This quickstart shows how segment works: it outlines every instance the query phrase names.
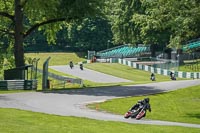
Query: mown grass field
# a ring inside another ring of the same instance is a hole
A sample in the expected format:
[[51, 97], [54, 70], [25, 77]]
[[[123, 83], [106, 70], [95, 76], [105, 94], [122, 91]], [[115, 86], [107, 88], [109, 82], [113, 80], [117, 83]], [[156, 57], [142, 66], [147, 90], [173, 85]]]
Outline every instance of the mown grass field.
[[3, 133], [123, 133], [129, 133], [133, 132], [146, 133], [196, 133], [200, 132], [200, 129], [196, 128], [181, 127], [173, 126], [168, 126], [148, 125], [144, 125], [130, 124], [119, 122], [104, 121], [88, 119], [86, 118], [72, 117], [68, 117], [53, 115], [51, 115], [40, 113], [25, 111], [13, 109], [4, 109], [0, 108], [0, 117], [1, 115], [0, 124], [0, 132]]
[[[130, 80], [134, 82], [134, 84], [139, 83], [146, 83], [153, 82], [150, 79], [150, 77], [151, 73], [146, 71], [142, 71], [137, 69], [132, 68], [128, 66], [116, 63], [92, 63], [90, 64], [86, 64], [85, 67], [90, 69], [104, 73], [118, 77]], [[170, 79], [168, 76], [158, 75], [160, 74], [155, 74], [156, 78], [156, 82], [167, 81], [171, 80]]]
[[[152, 113], [148, 112], [146, 118], [149, 119], [161, 120], [168, 121], [172, 121], [190, 123], [195, 123], [200, 124], [200, 86], [193, 86], [195, 87], [191, 87], [170, 92], [152, 95], [149, 95], [151, 105], [152, 109]], [[139, 96], [137, 97], [132, 97], [115, 99], [107, 101], [103, 103], [99, 103], [98, 105], [98, 109], [100, 110], [104, 110], [110, 112], [123, 115], [125, 112], [129, 110], [131, 106], [137, 102], [138, 101], [148, 96]], [[98, 104], [92, 104], [88, 107], [95, 109], [97, 105]]]
[[[130, 124], [118, 122], [104, 121], [94, 120], [85, 118], [73, 117], [67, 117], [33, 112], [14, 109], [6, 109], [0, 108], [0, 133], [25, 133], [29, 132], [44, 133], [109, 133], [117, 133], [121, 132], [126, 133], [134, 132], [147, 133], [199, 133], [200, 129], [194, 128], [170, 126], [144, 125]], [[200, 103], [200, 87], [196, 86], [167, 93], [152, 95], [148, 96], [151, 100], [152, 112], [147, 114], [147, 119], [155, 119], [167, 121], [174, 121], [190, 123], [195, 123], [200, 124]], [[105, 73], [107, 73], [119, 77], [127, 79], [132, 80], [131, 84], [135, 84], [153, 82], [149, 80], [150, 77], [150, 73], [134, 69], [127, 66], [122, 65], [118, 64], [96, 63], [84, 65], [85, 67]], [[68, 64], [70, 60], [77, 62], [85, 60], [84, 58], [79, 58], [76, 54], [72, 53], [59, 53], [61, 54], [53, 53], [28, 53], [26, 57], [36, 58], [40, 58], [39, 64], [39, 68], [41, 68], [44, 61], [51, 55], [49, 65], [64, 65]], [[110, 100], [104, 103], [100, 103], [98, 106], [100, 110], [105, 110], [114, 113], [123, 115], [137, 100], [142, 99], [147, 96], [141, 96], [139, 97], [132, 97]], [[84, 81], [85, 87], [93, 87], [113, 85], [124, 85], [124, 83], [112, 84], [106, 84], [96, 83], [88, 81]], [[169, 80], [169, 76], [156, 75], [157, 82], [165, 81]], [[59, 75], [72, 76], [63, 73], [53, 72], [59, 74]], [[92, 104], [94, 105], [88, 105], [95, 110], [96, 104]], [[12, 93], [20, 92], [22, 91], [7, 91]], [[0, 91], [0, 93], [8, 93], [5, 91]], [[41, 76], [38, 78], [41, 79]]]
[[84, 61], [85, 60], [84, 55], [83, 55], [79, 53], [73, 53], [59, 52], [53, 53], [54, 52], [50, 53], [27, 53], [24, 55], [28, 58], [35, 59], [33, 58], [39, 59], [38, 66], [40, 68], [42, 68], [43, 64], [49, 56], [50, 57], [52, 58], [49, 61], [49, 66], [56, 65], [68, 65], [71, 60], [75, 63], [77, 63], [81, 61]]
[[190, 60], [184, 61], [184, 63], [185, 64], [181, 65], [180, 64], [179, 71], [188, 72], [199, 72], [200, 70], [200, 59], [196, 59], [194, 60]]
[[[96, 83], [89, 81], [84, 81], [84, 87], [93, 87], [104, 86], [123, 85], [132, 84], [147, 83], [152, 82], [149, 80], [150, 76], [150, 72], [141, 71], [141, 70], [134, 69], [128, 66], [117, 64], [119, 63], [92, 63], [90, 64], [84, 64], [84, 67], [98, 71], [109, 74], [115, 76], [127, 79], [132, 81], [134, 82], [128, 83]], [[66, 65], [72, 60], [75, 64], [81, 61], [84, 61], [85, 59], [78, 56], [78, 54], [74, 53], [27, 53], [26, 56], [28, 58], [35, 59], [33, 58], [40, 59], [38, 63], [38, 67], [41, 69], [44, 62], [48, 57], [52, 57], [51, 58], [49, 61], [49, 66], [54, 65]], [[156, 75], [156, 82], [166, 81], [169, 80], [169, 77], [167, 76], [160, 75]], [[71, 77], [75, 77], [74, 76], [58, 72], [51, 69], [48, 71], [59, 75]], [[42, 77], [39, 73], [38, 75], [38, 86], [39, 90], [41, 89]], [[50, 78], [51, 82], [51, 83], [56, 85], [60, 82]], [[76, 85], [75, 87], [73, 86], [67, 85], [66, 89], [67, 88], [80, 88]], [[61, 83], [61, 87], [59, 86], [58, 88], [62, 88], [63, 85]]]

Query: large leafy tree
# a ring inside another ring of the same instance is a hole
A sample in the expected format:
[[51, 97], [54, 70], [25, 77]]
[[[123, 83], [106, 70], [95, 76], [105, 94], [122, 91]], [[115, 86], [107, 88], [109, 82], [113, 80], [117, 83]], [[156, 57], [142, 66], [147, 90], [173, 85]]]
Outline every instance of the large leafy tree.
[[200, 36], [199, 29], [200, 31], [200, 0], [194, 0], [193, 1], [187, 0], [129, 0], [112, 0], [106, 3], [112, 7], [108, 9], [108, 13], [110, 13], [109, 17], [111, 21], [112, 26], [112, 30], [114, 34], [114, 40], [118, 42], [121, 41], [128, 43], [137, 43], [141, 42], [145, 44], [161, 45], [173, 48], [179, 49], [183, 43], [189, 40], [196, 38]]
[[109, 19], [112, 26], [113, 38], [115, 43], [129, 43], [134, 44], [140, 42], [141, 42], [141, 38], [139, 35], [140, 30], [132, 20], [133, 15], [137, 13], [142, 13], [144, 12], [144, 8], [141, 5], [141, 4], [140, 0], [109, 0], [111, 1], [107, 1], [106, 5], [107, 4], [109, 8], [107, 8], [107, 14]]
[[46, 40], [43, 34], [42, 35], [43, 31], [37, 31], [30, 35], [25, 41], [25, 51], [50, 51], [54, 50], [71, 51], [75, 51], [86, 52], [89, 50], [99, 51], [108, 48], [112, 47], [112, 42], [108, 40], [112, 40], [112, 34], [110, 26], [105, 18], [96, 17], [94, 18], [86, 18], [80, 23], [74, 23], [67, 27], [59, 31], [56, 36], [57, 38], [55, 44], [57, 45], [49, 45]]
[[56, 38], [56, 34], [63, 26], [67, 26], [71, 23], [78, 22], [85, 18], [94, 16], [101, 15], [102, 10], [103, 0], [99, 1], [100, 0], [31, 0], [33, 1], [27, 0], [0, 0], [0, 35], [1, 35], [11, 38], [14, 47], [14, 51], [15, 63], [16, 67], [24, 66], [24, 49], [23, 45], [24, 39], [37, 29], [46, 31], [44, 33], [47, 37], [48, 42], [55, 42]]
[[[145, 11], [145, 17], [144, 15], [138, 14], [134, 15], [134, 17], [135, 21], [139, 23], [140, 25], [143, 24], [141, 28], [142, 30], [142, 36], [149, 35], [147, 34], [153, 30], [156, 30], [158, 34], [160, 32], [162, 36], [160, 37], [155, 37], [158, 38], [163, 39], [168, 42], [169, 46], [177, 49], [181, 48], [181, 45], [186, 41], [195, 38], [199, 37], [200, 33], [199, 34], [200, 26], [200, 1], [198, 0], [188, 1], [190, 0], [153, 0], [155, 1], [144, 0], [143, 5], [147, 7]], [[166, 32], [166, 37], [165, 35]]]
[[87, 18], [89, 19], [84, 19], [83, 23], [79, 25], [75, 25], [73, 26], [73, 30], [71, 30], [71, 36], [70, 38], [71, 42], [73, 45], [72, 47], [80, 48], [77, 50], [81, 51], [85, 51], [90, 50], [98, 51], [111, 47], [111, 43], [109, 44], [108, 45], [108, 40], [112, 39], [112, 33], [110, 29], [110, 25], [108, 23], [106, 19], [97, 18], [95, 19], [91, 19]]

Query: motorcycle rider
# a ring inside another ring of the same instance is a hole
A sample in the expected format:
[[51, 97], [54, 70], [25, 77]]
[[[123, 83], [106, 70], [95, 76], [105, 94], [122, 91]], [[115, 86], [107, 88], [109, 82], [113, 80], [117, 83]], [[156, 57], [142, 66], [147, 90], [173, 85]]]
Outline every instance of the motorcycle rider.
[[80, 69], [83, 70], [83, 64], [81, 62], [80, 67]]
[[153, 73], [151, 73], [151, 75], [150, 79], [153, 81], [155, 81], [155, 74]]
[[[144, 107], [145, 110], [148, 110], [149, 110], [150, 113], [151, 111], [151, 107], [149, 101], [151, 100], [148, 98], [144, 98], [143, 100], [139, 100], [130, 110], [131, 111], [135, 109], [139, 109], [137, 108], [142, 109]], [[146, 111], [145, 112], [144, 117], [146, 116]]]
[[176, 80], [175, 74], [172, 72], [170, 72], [170, 76], [171, 80]]
[[69, 64], [71, 69], [74, 67], [73, 62], [71, 60]]

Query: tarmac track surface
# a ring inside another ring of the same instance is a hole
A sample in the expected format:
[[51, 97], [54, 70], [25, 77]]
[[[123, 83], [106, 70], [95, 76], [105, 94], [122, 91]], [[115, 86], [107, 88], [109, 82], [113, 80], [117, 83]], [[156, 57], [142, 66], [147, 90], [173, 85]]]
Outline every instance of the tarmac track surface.
[[130, 123], [139, 124], [165, 125], [172, 126], [180, 126], [187, 127], [200, 128], [200, 124], [193, 124], [174, 122], [165, 121], [151, 120], [144, 119], [140, 120], [130, 119], [124, 119], [122, 115], [116, 115], [104, 112], [100, 112], [96, 110], [92, 110], [88, 109], [85, 105], [89, 103], [101, 102], [106, 100], [123, 97], [132, 96], [151, 94], [174, 90], [191, 86], [196, 85], [200, 85], [200, 80], [189, 80], [185, 81], [174, 81], [157, 83], [153, 83], [141, 85], [125, 86], [110, 87], [98, 88], [87, 89], [67, 90], [43, 92], [35, 92], [8, 94], [0, 94], [0, 107], [5, 108], [13, 108], [32, 111], [58, 115], [65, 116], [72, 116], [83, 117], [100, 120], [109, 121], [114, 121]]
[[67, 66], [52, 66], [48, 67], [51, 68], [57, 71], [65, 73], [78, 77], [82, 79], [91, 81], [95, 82], [104, 83], [108, 83], [125, 82], [132, 82], [132, 81], [125, 79], [124, 79], [110, 75], [102, 73], [92, 70], [85, 68], [83, 69], [85, 70], [80, 70], [79, 66], [77, 65], [76, 64], [72, 70], [69, 66], [70, 65], [65, 65]]

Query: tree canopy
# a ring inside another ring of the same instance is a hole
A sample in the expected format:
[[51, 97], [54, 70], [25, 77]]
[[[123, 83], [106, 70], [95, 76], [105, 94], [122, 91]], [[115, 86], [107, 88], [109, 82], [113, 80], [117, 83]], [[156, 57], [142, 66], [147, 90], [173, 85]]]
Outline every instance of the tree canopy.
[[150, 43], [159, 44], [166, 43], [170, 47], [180, 48], [183, 43], [191, 39], [200, 37], [200, 31], [199, 33], [200, 27], [200, 0], [194, 0], [193, 1], [187, 0], [130, 0], [112, 0], [108, 2], [110, 4], [115, 3], [113, 8], [109, 8], [111, 13], [107, 16], [110, 18], [115, 41], [119, 42], [120, 41], [131, 43], [133, 44], [141, 42], [146, 44]]
[[64, 27], [62, 26], [66, 26], [72, 23], [78, 22], [88, 17], [101, 16], [102, 14], [102, 9], [104, 1], [94, 0], [55, 0], [36, 0], [32, 1], [26, 0], [0, 0], [0, 35], [5, 37], [9, 39], [11, 43], [9, 44], [14, 46], [14, 50], [15, 62], [16, 67], [24, 66], [24, 50], [23, 45], [24, 39], [37, 29], [40, 30], [45, 30], [44, 34], [46, 35], [49, 42], [55, 42], [56, 38], [56, 33]]
[[[0, 35], [1, 39], [0, 44], [1, 50], [6, 49], [14, 49], [15, 63], [16, 67], [24, 65], [24, 45], [27, 38], [33, 41], [39, 36], [42, 40], [45, 37], [38, 35], [43, 33], [46, 37], [48, 43], [54, 43], [58, 45], [65, 41], [69, 45], [81, 49], [100, 50], [110, 40], [112, 43], [119, 44], [129, 43], [135, 45], [140, 44], [138, 43], [149, 44], [178, 49], [189, 40], [200, 37], [200, 0], [131, 0], [111, 0], [107, 1], [101, 0], [31, 0], [33, 1], [25, 0], [0, 0]], [[33, 38], [28, 38], [32, 33], [37, 34]], [[64, 40], [60, 40], [60, 36], [63, 36]], [[4, 57], [0, 56], [0, 60]]]

